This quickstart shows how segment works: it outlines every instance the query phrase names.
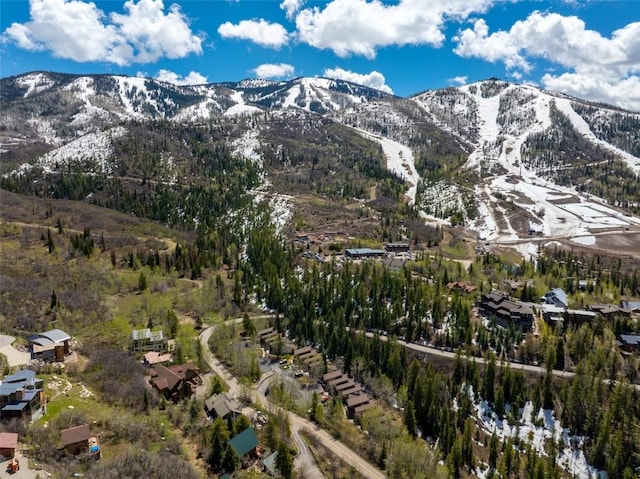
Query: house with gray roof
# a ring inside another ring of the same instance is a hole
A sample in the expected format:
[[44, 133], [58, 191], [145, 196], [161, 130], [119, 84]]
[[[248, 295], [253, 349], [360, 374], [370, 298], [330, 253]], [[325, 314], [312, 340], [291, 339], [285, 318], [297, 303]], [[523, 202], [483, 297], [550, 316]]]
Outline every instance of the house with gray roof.
[[532, 308], [530, 304], [510, 299], [509, 297], [499, 292], [492, 292], [483, 294], [480, 301], [479, 308], [481, 312], [491, 319], [495, 319], [501, 326], [506, 327], [511, 324], [525, 331], [532, 330], [534, 316]]
[[7, 420], [15, 418], [31, 422], [41, 418], [45, 411], [44, 390], [44, 381], [36, 376], [35, 371], [24, 369], [12, 375], [6, 376], [0, 384], [0, 420]]
[[167, 339], [165, 338], [162, 330], [153, 331], [149, 328], [143, 328], [145, 329], [132, 330], [131, 337], [130, 349], [135, 352], [145, 352], [150, 351], [163, 352], [167, 350]]
[[205, 401], [205, 410], [210, 417], [214, 419], [218, 417], [224, 418], [230, 414], [234, 417], [241, 413], [242, 407], [238, 400], [237, 400], [227, 393], [223, 392], [223, 393], [213, 395], [206, 400]]
[[621, 334], [620, 339], [621, 347], [624, 351], [632, 353], [640, 353], [640, 335], [633, 335]]
[[69, 343], [71, 339], [70, 335], [59, 329], [53, 329], [42, 333], [38, 333], [27, 338], [31, 351], [32, 359], [38, 359], [46, 361], [50, 361], [63, 362], [65, 358], [70, 352], [70, 348]]
[[552, 290], [546, 293], [543, 299], [545, 304], [552, 304], [561, 307], [568, 308], [569, 304], [567, 293], [563, 289], [559, 288], [553, 288]]

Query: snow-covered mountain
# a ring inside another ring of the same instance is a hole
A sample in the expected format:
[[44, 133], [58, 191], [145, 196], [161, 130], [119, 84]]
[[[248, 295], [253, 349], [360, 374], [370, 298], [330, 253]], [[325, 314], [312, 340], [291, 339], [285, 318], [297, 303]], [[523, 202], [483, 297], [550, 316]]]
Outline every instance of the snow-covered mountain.
[[[349, 82], [322, 78], [299, 78], [286, 82], [250, 79], [235, 82], [189, 86], [178, 86], [147, 78], [112, 75], [74, 75], [38, 72], [0, 80], [0, 112], [1, 171], [5, 176], [39, 167], [44, 174], [71, 160], [85, 164], [88, 172], [121, 170], [113, 144], [133, 134], [131, 124], [155, 125], [165, 122], [190, 128], [217, 128], [219, 140], [234, 154], [259, 164], [268, 183], [271, 167], [294, 169], [296, 162], [321, 150], [329, 162], [332, 156], [358, 171], [366, 170], [377, 179], [382, 178], [353, 153], [377, 150], [385, 159], [388, 171], [405, 181], [405, 198], [427, 220], [463, 224], [475, 230], [480, 239], [518, 243], [529, 234], [573, 238], [586, 245], [595, 231], [603, 228], [636, 226], [640, 222], [626, 213], [640, 210], [640, 114], [575, 99], [528, 85], [519, 85], [493, 79], [459, 87], [428, 91], [404, 99]], [[166, 162], [181, 149], [168, 147], [158, 155]], [[343, 195], [351, 190], [340, 186]]]

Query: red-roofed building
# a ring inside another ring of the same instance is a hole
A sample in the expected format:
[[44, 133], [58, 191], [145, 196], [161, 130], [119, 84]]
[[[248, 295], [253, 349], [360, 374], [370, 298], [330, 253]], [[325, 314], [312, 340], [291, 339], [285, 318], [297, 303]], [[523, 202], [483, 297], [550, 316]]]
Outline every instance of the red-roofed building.
[[186, 363], [188, 364], [174, 365], [168, 367], [158, 364], [151, 369], [151, 383], [165, 398], [177, 401], [185, 397], [189, 397], [194, 394], [196, 386], [200, 381], [199, 370], [193, 363]]

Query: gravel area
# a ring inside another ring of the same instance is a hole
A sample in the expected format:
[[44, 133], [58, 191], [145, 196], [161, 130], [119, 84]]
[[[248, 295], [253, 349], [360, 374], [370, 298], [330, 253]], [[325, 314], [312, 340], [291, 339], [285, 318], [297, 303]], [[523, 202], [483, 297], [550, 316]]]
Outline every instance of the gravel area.
[[20, 351], [11, 345], [15, 340], [15, 338], [11, 336], [5, 335], [0, 335], [0, 353], [4, 354], [7, 358], [10, 367], [25, 365], [30, 361], [30, 354], [27, 352]]

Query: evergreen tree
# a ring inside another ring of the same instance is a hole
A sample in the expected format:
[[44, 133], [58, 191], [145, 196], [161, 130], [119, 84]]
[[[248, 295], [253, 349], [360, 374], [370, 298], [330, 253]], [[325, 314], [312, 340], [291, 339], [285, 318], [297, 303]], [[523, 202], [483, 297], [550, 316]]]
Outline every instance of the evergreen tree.
[[228, 473], [232, 473], [238, 469], [241, 463], [241, 459], [233, 448], [228, 443], [224, 449], [221, 468], [224, 471]]
[[293, 472], [293, 459], [288, 448], [284, 442], [281, 442], [277, 449], [277, 454], [275, 463], [277, 469], [280, 473], [283, 479], [291, 479]]
[[491, 403], [495, 402], [494, 401], [494, 386], [496, 366], [495, 356], [491, 352], [490, 355], [489, 360], [486, 364], [486, 368], [484, 380], [483, 385], [483, 395], [485, 400]]
[[55, 290], [52, 290], [51, 301], [50, 306], [50, 310], [53, 311], [57, 309], [60, 305], [60, 303], [56, 293]]
[[417, 429], [415, 413], [414, 404], [412, 400], [409, 400], [405, 406], [404, 415], [404, 421], [408, 431], [410, 435], [414, 438], [417, 436]]
[[213, 423], [211, 428], [210, 435], [211, 439], [210, 444], [209, 454], [207, 459], [210, 467], [215, 472], [219, 472], [223, 470], [223, 460], [225, 453], [225, 448], [226, 444], [229, 439], [229, 431], [226, 424], [222, 418], [218, 417]]
[[462, 459], [463, 463], [467, 465], [471, 469], [475, 468], [473, 453], [473, 448], [472, 431], [474, 426], [474, 422], [471, 417], [467, 417], [464, 424], [464, 429], [462, 437], [461, 445]]
[[495, 433], [491, 437], [490, 443], [489, 464], [490, 468], [494, 469], [497, 467], [498, 451], [498, 439]]
[[[176, 337], [177, 332], [179, 323], [176, 313], [173, 309], [168, 309], [166, 315], [166, 319], [169, 329], [170, 336], [172, 339]], [[144, 282], [146, 283], [146, 277]]]
[[50, 229], [47, 229], [47, 234], [45, 242], [45, 245], [48, 249], [49, 254], [53, 253], [55, 249], [55, 244], [52, 237]]
[[139, 276], [138, 279], [138, 289], [141, 293], [142, 292], [147, 289], [147, 279], [145, 274], [141, 271]]
[[383, 471], [386, 467], [386, 463], [388, 454], [387, 449], [387, 442], [383, 440], [382, 448], [377, 462], [378, 466]]

